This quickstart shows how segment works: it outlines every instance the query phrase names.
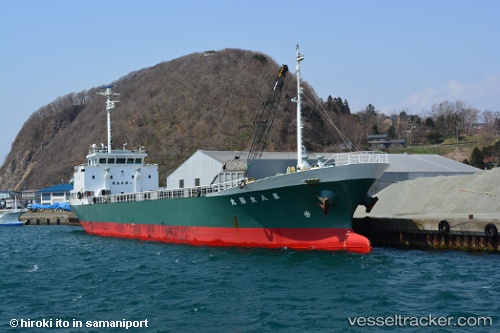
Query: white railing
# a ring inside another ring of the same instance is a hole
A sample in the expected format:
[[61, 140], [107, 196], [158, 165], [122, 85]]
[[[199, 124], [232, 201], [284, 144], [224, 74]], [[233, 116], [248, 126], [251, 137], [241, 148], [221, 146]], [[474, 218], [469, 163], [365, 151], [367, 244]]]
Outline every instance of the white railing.
[[333, 154], [324, 164], [331, 164], [335, 166], [339, 166], [353, 164], [378, 163], [388, 163], [388, 154], [381, 152], [364, 151], [362, 152]]
[[243, 178], [237, 180], [205, 186], [198, 186], [187, 188], [166, 189], [162, 190], [151, 191], [135, 193], [100, 196], [92, 199], [94, 204], [101, 203], [130, 202], [136, 201], [159, 200], [181, 198], [200, 197], [208, 194], [215, 193], [238, 186], [245, 179]]
[[[231, 181], [205, 186], [198, 186], [187, 188], [168, 189], [144, 192], [124, 194], [111, 195], [95, 197], [92, 199], [93, 203], [104, 203], [127, 202], [135, 201], [158, 200], [181, 198], [186, 198], [204, 196], [208, 194], [215, 193], [241, 185], [241, 181], [246, 181], [246, 178], [240, 178]], [[376, 163], [388, 163], [388, 153], [367, 151], [368, 152], [344, 153], [334, 154], [324, 163], [328, 166], [339, 166], [353, 164]]]

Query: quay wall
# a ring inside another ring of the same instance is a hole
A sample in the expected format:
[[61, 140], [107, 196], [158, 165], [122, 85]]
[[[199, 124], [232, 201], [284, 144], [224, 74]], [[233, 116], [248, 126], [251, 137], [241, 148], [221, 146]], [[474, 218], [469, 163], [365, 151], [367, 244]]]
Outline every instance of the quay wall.
[[408, 248], [430, 249], [482, 251], [500, 253], [500, 238], [498, 234], [500, 219], [476, 219], [472, 216], [465, 218], [433, 218], [386, 218], [376, 217], [354, 218], [353, 223], [354, 231], [365, 236], [371, 241], [373, 246]]
[[20, 220], [23, 221], [24, 225], [67, 225], [80, 226], [80, 223], [76, 216], [73, 212], [59, 212], [48, 211], [44, 212], [28, 212], [20, 216]]

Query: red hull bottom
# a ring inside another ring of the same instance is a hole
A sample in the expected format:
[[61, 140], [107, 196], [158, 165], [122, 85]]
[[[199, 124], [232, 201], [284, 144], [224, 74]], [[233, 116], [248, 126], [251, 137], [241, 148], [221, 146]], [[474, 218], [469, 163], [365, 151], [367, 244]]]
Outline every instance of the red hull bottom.
[[81, 224], [87, 233], [103, 236], [138, 239], [142, 240], [197, 245], [220, 246], [231, 246], [263, 248], [287, 248], [301, 250], [326, 250], [330, 251], [341, 250], [359, 253], [370, 253], [372, 249], [370, 242], [366, 237], [354, 233], [352, 229], [340, 228], [300, 228], [290, 229], [280, 228], [273, 229], [251, 228], [229, 228], [172, 226], [141, 224], [129, 224], [105, 222], [95, 222], [81, 221]]

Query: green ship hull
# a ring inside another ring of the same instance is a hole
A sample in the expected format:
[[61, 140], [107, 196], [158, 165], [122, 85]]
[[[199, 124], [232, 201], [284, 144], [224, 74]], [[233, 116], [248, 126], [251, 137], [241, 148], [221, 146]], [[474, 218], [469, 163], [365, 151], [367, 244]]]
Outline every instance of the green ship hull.
[[146, 192], [105, 197], [86, 205], [72, 205], [86, 232], [103, 236], [124, 237], [155, 241], [201, 245], [261, 247], [275, 248], [284, 247], [300, 249], [343, 250], [365, 253], [372, 251], [368, 240], [352, 231], [352, 216], [358, 205], [369, 204], [368, 190], [388, 166], [387, 164], [367, 163], [325, 168], [271, 177], [213, 193], [194, 192], [183, 189]]

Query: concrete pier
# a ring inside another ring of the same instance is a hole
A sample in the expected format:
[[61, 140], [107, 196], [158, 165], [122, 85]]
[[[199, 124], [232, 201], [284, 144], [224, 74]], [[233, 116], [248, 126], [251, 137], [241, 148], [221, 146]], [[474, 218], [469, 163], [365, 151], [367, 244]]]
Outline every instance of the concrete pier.
[[452, 249], [457, 250], [474, 250], [500, 253], [500, 238], [498, 234], [500, 227], [500, 219], [476, 219], [471, 215], [465, 218], [394, 218], [369, 217], [353, 219], [353, 231], [365, 236], [371, 241], [373, 246], [388, 246], [402, 248]]
[[28, 212], [24, 214], [19, 219], [24, 222], [25, 225], [68, 225], [79, 226], [80, 223], [75, 214], [71, 212], [54, 212], [49, 211], [45, 212]]

